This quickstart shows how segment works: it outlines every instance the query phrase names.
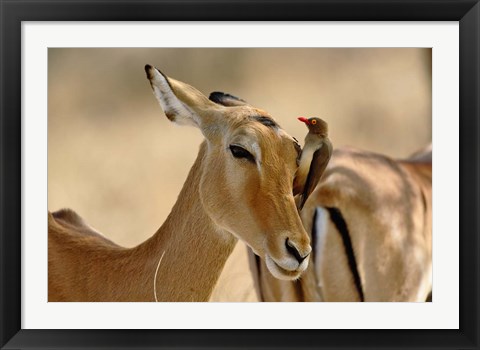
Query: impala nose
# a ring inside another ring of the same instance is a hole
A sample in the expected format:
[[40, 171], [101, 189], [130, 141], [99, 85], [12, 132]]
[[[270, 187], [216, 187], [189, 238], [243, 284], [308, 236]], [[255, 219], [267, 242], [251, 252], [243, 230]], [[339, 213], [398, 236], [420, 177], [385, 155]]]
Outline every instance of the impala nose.
[[298, 248], [296, 247], [294, 243], [287, 238], [285, 242], [285, 245], [288, 252], [295, 257], [299, 264], [301, 264], [309, 255], [311, 251], [311, 249], [309, 246], [308, 252], [304, 252], [303, 254], [300, 253]]

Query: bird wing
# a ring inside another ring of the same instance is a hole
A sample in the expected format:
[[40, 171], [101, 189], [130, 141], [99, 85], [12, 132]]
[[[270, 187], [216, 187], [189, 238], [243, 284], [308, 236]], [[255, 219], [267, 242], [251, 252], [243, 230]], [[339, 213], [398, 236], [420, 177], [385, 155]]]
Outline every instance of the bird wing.
[[314, 152], [312, 160], [310, 165], [310, 169], [302, 192], [300, 201], [299, 210], [302, 210], [303, 207], [310, 194], [312, 193], [319, 181], [326, 168], [331, 156], [332, 152], [332, 145], [329, 139], [325, 138], [323, 141], [323, 144], [321, 148]]

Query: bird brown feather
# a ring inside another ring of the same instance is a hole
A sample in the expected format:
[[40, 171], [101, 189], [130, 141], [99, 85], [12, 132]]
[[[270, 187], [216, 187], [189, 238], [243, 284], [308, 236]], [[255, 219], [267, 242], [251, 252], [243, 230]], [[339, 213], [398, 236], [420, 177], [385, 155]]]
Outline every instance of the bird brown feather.
[[312, 193], [322, 176], [327, 166], [331, 156], [332, 152], [332, 144], [328, 138], [324, 138], [322, 147], [314, 152], [306, 182], [302, 192], [299, 206], [299, 210], [302, 210], [303, 207], [310, 194]]

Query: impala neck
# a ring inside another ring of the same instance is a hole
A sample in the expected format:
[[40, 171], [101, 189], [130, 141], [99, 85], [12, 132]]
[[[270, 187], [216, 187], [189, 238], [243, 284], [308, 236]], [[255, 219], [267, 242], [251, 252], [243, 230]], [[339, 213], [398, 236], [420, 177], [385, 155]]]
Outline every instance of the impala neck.
[[[142, 275], [146, 277], [145, 283], [140, 283], [142, 290], [147, 291], [146, 300], [154, 300], [154, 283], [155, 271], [159, 265], [156, 277], [156, 294], [158, 301], [208, 301], [209, 298], [223, 268], [237, 241], [234, 236], [215, 225], [205, 212], [200, 199], [199, 190], [206, 144], [202, 143], [199, 154], [189, 174], [176, 203], [166, 221], [152, 237], [139, 246], [133, 249], [134, 253], [132, 257], [135, 264], [143, 264], [144, 268]], [[163, 254], [160, 266], [158, 263]]]

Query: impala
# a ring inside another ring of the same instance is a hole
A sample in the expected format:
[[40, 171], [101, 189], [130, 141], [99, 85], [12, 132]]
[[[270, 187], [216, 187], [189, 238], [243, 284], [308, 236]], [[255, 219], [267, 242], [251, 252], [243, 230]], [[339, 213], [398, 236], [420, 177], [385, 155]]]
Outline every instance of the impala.
[[310, 267], [297, 282], [276, 281], [266, 274], [266, 267], [251, 254], [250, 261], [260, 300], [269, 301], [424, 301], [431, 296], [432, 284], [432, 155], [430, 146], [406, 160], [394, 160], [383, 155], [352, 149], [339, 149], [335, 150], [325, 173], [300, 214], [311, 237], [313, 249]]
[[283, 130], [267, 112], [251, 106], [227, 94], [212, 93], [211, 100], [189, 85], [166, 76], [148, 64], [145, 69], [154, 94], [168, 119], [176, 124], [198, 127], [205, 138], [176, 203], [165, 222], [152, 237], [136, 247], [129, 249], [117, 245], [92, 228], [74, 211], [66, 209], [48, 214], [49, 235], [48, 258], [49, 301], [207, 301], [228, 257], [239, 239], [243, 241], [259, 256], [267, 262], [269, 272], [277, 278], [288, 280], [297, 279], [307, 268], [311, 250], [309, 237], [303, 226], [295, 205], [292, 188], [300, 150], [296, 141]]

